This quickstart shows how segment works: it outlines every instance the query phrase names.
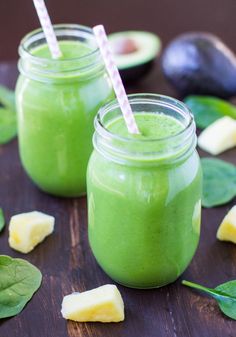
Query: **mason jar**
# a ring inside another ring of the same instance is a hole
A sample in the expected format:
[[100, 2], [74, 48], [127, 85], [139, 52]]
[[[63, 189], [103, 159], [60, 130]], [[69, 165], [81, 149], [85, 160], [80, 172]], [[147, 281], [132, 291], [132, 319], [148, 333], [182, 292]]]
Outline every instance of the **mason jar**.
[[[87, 174], [87, 181], [89, 236], [89, 240], [92, 251], [98, 263], [109, 276], [120, 284], [130, 287], [141, 288], [147, 288], [160, 287], [176, 280], [183, 272], [189, 264], [197, 248], [200, 234], [202, 177], [199, 157], [196, 151], [196, 140], [195, 125], [192, 115], [186, 105], [176, 99], [165, 96], [150, 94], [135, 94], [128, 97], [138, 125], [141, 131], [141, 135], [129, 135], [124, 123], [118, 103], [114, 100], [105, 106], [101, 108], [95, 120], [95, 132], [93, 138], [94, 149], [89, 162]], [[153, 132], [150, 137], [151, 128]]]
[[18, 64], [20, 73], [16, 88], [16, 100], [18, 116], [18, 128], [20, 157], [25, 170], [37, 186], [44, 191], [55, 195], [69, 197], [79, 196], [86, 193], [86, 170], [89, 157], [92, 151], [93, 120], [99, 108], [106, 102], [114, 97], [113, 91], [91, 29], [80, 25], [65, 24], [53, 26], [62, 52], [62, 57], [58, 59], [52, 59], [43, 33], [41, 29], [33, 31], [24, 37], [19, 48], [20, 59]]

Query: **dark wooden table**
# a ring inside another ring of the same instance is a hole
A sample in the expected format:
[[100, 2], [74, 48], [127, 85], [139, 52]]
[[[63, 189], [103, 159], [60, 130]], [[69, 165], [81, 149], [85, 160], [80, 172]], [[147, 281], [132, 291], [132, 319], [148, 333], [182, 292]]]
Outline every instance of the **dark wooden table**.
[[[86, 198], [70, 199], [58, 199], [42, 193], [33, 185], [24, 172], [19, 160], [16, 140], [7, 145], [0, 147], [0, 205], [4, 210], [8, 222], [13, 214], [35, 210], [39, 210], [56, 216], [55, 232], [28, 255], [21, 255], [9, 248], [7, 226], [0, 236], [0, 254], [7, 254], [16, 257], [24, 257], [40, 268], [43, 274], [42, 286], [21, 314], [16, 317], [0, 321], [0, 337], [160, 337], [236, 337], [236, 323], [222, 315], [214, 301], [200, 294], [182, 286], [179, 280], [173, 284], [157, 290], [140, 291], [118, 286], [125, 301], [126, 321], [118, 324], [101, 324], [97, 323], [79, 324], [62, 319], [60, 311], [63, 296], [75, 290], [82, 291], [112, 282], [97, 265], [88, 246], [87, 233], [87, 219]], [[236, 0], [148, 0], [122, 0], [116, 5], [110, 0], [93, 1], [61, 0], [49, 0], [48, 5], [55, 22], [79, 22], [90, 25], [104, 22], [109, 31], [134, 28], [151, 30], [159, 34], [165, 43], [179, 33], [189, 30], [204, 30], [213, 32], [220, 36], [236, 51], [236, 35], [234, 27], [236, 8]], [[216, 240], [216, 230], [226, 212], [236, 201], [226, 206], [203, 211], [202, 232], [199, 248], [190, 266], [182, 277], [212, 287], [224, 282], [236, 278], [236, 246], [229, 243], [223, 243]], [[16, 59], [17, 55], [16, 49], [20, 36], [39, 25], [30, 0], [1, 0], [0, 5], [0, 39], [1, 43], [0, 60]], [[158, 62], [152, 73], [141, 82], [129, 88], [129, 92], [155, 92], [174, 95], [163, 78]], [[17, 76], [16, 63], [0, 63], [0, 82], [13, 88]], [[221, 158], [236, 164], [236, 149], [225, 153]]]
[[[20, 163], [16, 140], [7, 145], [0, 147], [0, 205], [4, 210], [8, 222], [11, 215], [32, 210], [40, 210], [56, 217], [56, 225], [54, 234], [49, 237], [32, 252], [27, 255], [22, 255], [10, 249], [8, 243], [8, 233], [7, 226], [0, 238], [0, 253], [27, 259], [40, 268], [43, 274], [43, 285], [20, 315], [0, 322], [0, 337], [7, 337], [145, 337], [236, 337], [235, 331], [236, 323], [223, 316], [219, 311], [214, 301], [202, 295], [182, 286], [179, 280], [173, 284], [157, 290], [134, 290], [119, 286], [125, 302], [126, 314], [126, 319], [123, 323], [115, 324], [102, 324], [96, 323], [80, 324], [65, 321], [60, 314], [61, 302], [64, 295], [76, 291], [82, 291], [93, 288], [112, 281], [98, 266], [89, 248], [87, 236], [87, 217], [86, 198], [70, 199], [55, 198], [41, 192], [33, 185], [24, 172]], [[236, 278], [236, 248], [233, 244], [216, 241], [216, 230], [225, 213], [233, 204], [233, 202], [225, 207], [203, 210], [202, 232], [200, 244], [196, 255], [183, 277], [211, 287], [215, 286], [222, 282]], [[136, 91], [157, 91], [163, 93], [170, 93], [157, 65], [152, 74], [136, 87]], [[17, 74], [15, 64], [1, 64], [0, 69], [0, 78], [3, 83], [13, 86]], [[222, 157], [236, 164], [236, 149], [225, 153]], [[134, 92], [134, 87], [129, 89]]]

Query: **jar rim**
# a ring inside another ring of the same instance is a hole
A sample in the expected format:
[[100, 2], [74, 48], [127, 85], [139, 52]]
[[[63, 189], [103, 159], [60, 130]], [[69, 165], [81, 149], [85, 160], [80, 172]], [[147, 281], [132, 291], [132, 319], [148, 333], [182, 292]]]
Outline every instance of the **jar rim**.
[[139, 100], [143, 102], [154, 103], [161, 102], [165, 103], [165, 106], [169, 106], [170, 108], [181, 111], [180, 110], [184, 111], [189, 118], [187, 125], [182, 129], [178, 132], [172, 135], [156, 138], [132, 138], [118, 135], [110, 131], [104, 124], [102, 120], [103, 116], [113, 110], [120, 108], [118, 101], [115, 99], [111, 101], [99, 109], [99, 110], [94, 122], [95, 130], [102, 136], [106, 138], [111, 138], [119, 141], [126, 142], [140, 143], [161, 142], [166, 141], [173, 140], [180, 137], [193, 128], [195, 131], [195, 124], [193, 115], [190, 109], [182, 102], [175, 98], [170, 97], [170, 96], [152, 93], [136, 93], [134, 94], [129, 94], [128, 97], [130, 103], [138, 103]]
[[[44, 39], [47, 44], [46, 39], [42, 28], [38, 28], [25, 35], [21, 41], [19, 47], [19, 53], [20, 57], [24, 58], [26, 57], [31, 59], [35, 63], [47, 62], [47, 64], [53, 63], [64, 64], [75, 61], [82, 60], [86, 59], [86, 58], [99, 56], [100, 53], [97, 44], [95, 48], [90, 52], [82, 56], [64, 59], [53, 59], [45, 58], [34, 55], [29, 51], [29, 46], [26, 45], [32, 38], [33, 40], [32, 42], [36, 41], [40, 38]], [[92, 28], [84, 25], [74, 24], [54, 24], [53, 27], [57, 37], [62, 30], [64, 35], [71, 36], [71, 31], [75, 30], [80, 31], [84, 31], [96, 44], [95, 38], [93, 34]]]

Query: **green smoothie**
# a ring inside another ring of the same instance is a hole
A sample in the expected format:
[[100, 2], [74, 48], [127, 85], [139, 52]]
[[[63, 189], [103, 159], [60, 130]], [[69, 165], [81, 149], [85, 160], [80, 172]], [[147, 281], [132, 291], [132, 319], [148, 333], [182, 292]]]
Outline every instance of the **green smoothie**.
[[[157, 158], [155, 154], [162, 151], [167, 142], [171, 142], [171, 137], [184, 131], [184, 125], [176, 119], [163, 113], [143, 113], [134, 115], [142, 135], [130, 135], [127, 130], [122, 117], [118, 117], [106, 124], [105, 128], [115, 136], [113, 145], [115, 149], [116, 137], [120, 136], [127, 140], [126, 154], [111, 154], [112, 150], [108, 153], [97, 145], [90, 159], [87, 176], [88, 192], [89, 224], [89, 239], [92, 250], [99, 264], [110, 277], [121, 284], [131, 287], [142, 288], [160, 287], [176, 280], [189, 264], [197, 248], [200, 233], [201, 193], [201, 173], [198, 156], [193, 147], [182, 153], [175, 152], [171, 157], [167, 152]], [[148, 157], [138, 156], [144, 150], [149, 151]], [[129, 149], [132, 149], [132, 154], [128, 158]], [[149, 140], [154, 140], [151, 146]], [[134, 161], [133, 155], [137, 154]]]
[[87, 43], [67, 38], [59, 43], [63, 56], [58, 60], [52, 60], [47, 44], [40, 44], [36, 47], [32, 47], [27, 55], [21, 55], [19, 66], [21, 73], [17, 83], [16, 96], [18, 115], [19, 139], [20, 156], [23, 166], [30, 177], [42, 190], [55, 195], [68, 197], [83, 195], [86, 191], [86, 170], [89, 157], [92, 151], [93, 120], [99, 108], [106, 102], [114, 96], [109, 80], [102, 63], [97, 61], [94, 49]]
[[135, 119], [140, 131], [140, 134], [131, 134], [129, 133], [124, 121], [124, 118], [120, 117], [114, 120], [106, 126], [108, 130], [114, 134], [124, 137], [132, 139], [148, 140], [151, 139], [160, 139], [174, 135], [178, 133], [183, 130], [183, 125], [175, 119], [169, 116], [163, 114], [144, 113], [140, 114], [136, 114]]

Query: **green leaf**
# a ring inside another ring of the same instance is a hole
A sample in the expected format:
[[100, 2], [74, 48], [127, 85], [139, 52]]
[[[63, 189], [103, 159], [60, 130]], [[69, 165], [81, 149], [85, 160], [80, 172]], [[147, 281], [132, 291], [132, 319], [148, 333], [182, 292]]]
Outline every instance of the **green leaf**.
[[2, 231], [5, 225], [5, 220], [3, 212], [3, 211], [0, 207], [0, 233]]
[[37, 291], [40, 286], [42, 280], [42, 276], [40, 271], [34, 266], [28, 262], [22, 259], [14, 259], [8, 256], [0, 255], [0, 318], [4, 318], [14, 316], [21, 312], [25, 306], [28, 301], [32, 298], [33, 294]]
[[202, 158], [201, 161], [203, 173], [203, 192], [202, 205], [206, 208], [225, 204], [231, 200], [236, 196], [236, 166], [219, 159], [211, 158]]
[[182, 284], [202, 291], [213, 297], [217, 301], [220, 308], [223, 313], [227, 316], [235, 320], [236, 320], [236, 282], [235, 280], [224, 283], [218, 286], [214, 289], [208, 288], [188, 281], [182, 280]]
[[2, 85], [0, 85], [0, 103], [5, 107], [9, 109], [14, 111], [16, 110], [15, 103], [15, 95], [14, 91], [10, 90], [4, 86]]
[[14, 138], [17, 134], [17, 125], [16, 114], [14, 111], [3, 108], [0, 108], [0, 144], [4, 144], [8, 142]]
[[203, 129], [207, 127], [215, 121], [220, 118], [225, 116], [229, 116], [236, 119], [236, 107], [233, 105], [221, 99], [209, 96], [188, 96], [184, 101], [186, 105], [190, 108], [194, 116], [197, 127]]
[[220, 292], [220, 293], [224, 293], [227, 297], [228, 298], [219, 296], [218, 299], [218, 301], [220, 308], [224, 314], [235, 320], [236, 320], [236, 281], [234, 280], [233, 280], [220, 285], [216, 287], [216, 290]]
[[0, 144], [4, 144], [16, 137], [17, 133], [16, 107], [15, 104], [15, 93], [7, 88], [1, 85], [0, 86], [0, 105], [3, 107], [0, 107]]

